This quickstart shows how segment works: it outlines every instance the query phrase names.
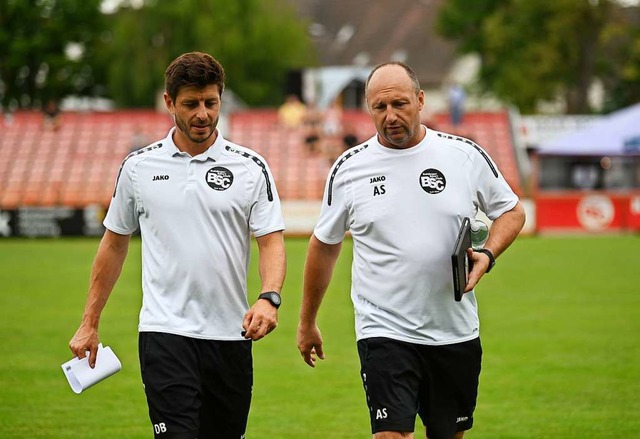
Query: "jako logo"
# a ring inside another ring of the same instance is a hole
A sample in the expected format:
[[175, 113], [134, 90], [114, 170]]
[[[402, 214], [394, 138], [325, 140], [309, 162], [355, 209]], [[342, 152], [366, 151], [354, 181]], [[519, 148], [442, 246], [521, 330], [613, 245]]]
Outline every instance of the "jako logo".
[[423, 171], [420, 176], [419, 181], [421, 186], [424, 191], [430, 194], [436, 194], [441, 192], [445, 189], [446, 185], [446, 180], [443, 174], [437, 169], [430, 168]]
[[167, 180], [169, 180], [169, 175], [154, 175], [152, 181]]
[[215, 190], [219, 191], [223, 191], [227, 189], [232, 185], [234, 178], [232, 173], [227, 169], [223, 167], [215, 167], [206, 172], [206, 181], [209, 186]]

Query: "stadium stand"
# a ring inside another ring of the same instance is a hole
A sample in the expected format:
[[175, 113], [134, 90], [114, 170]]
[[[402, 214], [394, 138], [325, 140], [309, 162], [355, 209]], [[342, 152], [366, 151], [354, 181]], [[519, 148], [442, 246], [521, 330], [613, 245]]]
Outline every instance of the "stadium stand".
[[[122, 160], [132, 150], [132, 141], [141, 128], [149, 142], [164, 137], [173, 123], [167, 115], [151, 111], [119, 111], [104, 113], [62, 113], [59, 128], [54, 131], [44, 126], [41, 112], [18, 112], [10, 124], [1, 125], [0, 146], [0, 209], [11, 209], [24, 206], [58, 206], [81, 207], [94, 204], [108, 206], [116, 174]], [[259, 109], [230, 114], [228, 118], [228, 132], [223, 134], [230, 140], [253, 149], [264, 157], [270, 165], [282, 200], [319, 200], [322, 196], [325, 179], [331, 164], [325, 155], [310, 154], [304, 149], [302, 129], [292, 131], [278, 124], [277, 109]], [[462, 130], [456, 134], [469, 137], [484, 147], [495, 160], [509, 182], [517, 192], [521, 189], [508, 112], [466, 114]], [[367, 113], [352, 110], [344, 113], [343, 120], [352, 126], [358, 139], [363, 141], [372, 136], [375, 131]], [[436, 129], [451, 132], [446, 114], [437, 114], [434, 120]]]
[[434, 129], [463, 136], [475, 142], [485, 149], [495, 162], [512, 188], [518, 195], [522, 195], [522, 181], [517, 161], [513, 136], [513, 130], [508, 110], [496, 112], [471, 112], [464, 115], [463, 123], [456, 129], [451, 125], [448, 114], [440, 113], [434, 116], [435, 124]]
[[[234, 114], [230, 121], [230, 140], [250, 147], [264, 156], [270, 164], [282, 199], [321, 199], [325, 180], [331, 164], [323, 155], [306, 155], [302, 143], [303, 131], [292, 131], [282, 127], [278, 124], [276, 111], [271, 110], [261, 110]], [[434, 129], [456, 134], [469, 138], [482, 146], [496, 162], [507, 180], [517, 193], [521, 194], [521, 180], [512, 137], [512, 131], [508, 111], [501, 112], [476, 112], [467, 114], [461, 127], [456, 132], [450, 124], [448, 114], [444, 113], [435, 115]], [[346, 111], [343, 115], [343, 122], [354, 127], [357, 138], [362, 142], [376, 133], [368, 114], [359, 111]]]
[[[299, 200], [318, 200], [322, 198], [325, 180], [332, 162], [323, 154], [309, 154], [304, 148], [304, 128], [291, 130], [279, 124], [276, 110], [255, 110], [233, 114], [230, 119], [228, 139], [251, 148], [262, 155], [269, 164], [282, 199]], [[375, 131], [367, 115], [360, 112], [345, 112], [343, 121], [352, 123], [356, 130], [356, 135], [361, 141], [369, 138]]]
[[117, 171], [123, 159], [131, 150], [131, 140], [136, 132], [137, 127], [141, 127], [150, 141], [164, 136], [173, 123], [167, 115], [148, 111], [121, 111], [105, 113], [62, 113], [58, 130], [53, 130], [44, 125], [42, 114], [38, 112], [18, 112], [10, 123], [3, 123], [0, 139], [0, 207], [6, 209], [24, 206], [57, 206], [82, 207], [93, 204], [108, 205]]

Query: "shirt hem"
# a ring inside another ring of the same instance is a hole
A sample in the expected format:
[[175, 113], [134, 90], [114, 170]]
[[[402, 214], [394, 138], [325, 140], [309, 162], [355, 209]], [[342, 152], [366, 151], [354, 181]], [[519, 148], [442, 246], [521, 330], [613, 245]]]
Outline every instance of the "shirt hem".
[[495, 214], [493, 211], [491, 215], [486, 215], [493, 221], [494, 221], [505, 213], [510, 211], [514, 208], [515, 208], [519, 200], [517, 197], [515, 200], [513, 200], [509, 203], [502, 209], [497, 211], [498, 213], [499, 214]]
[[272, 233], [285, 230], [285, 226], [284, 225], [280, 225], [272, 228], [267, 229], [256, 232], [253, 233], [254, 237], [258, 238], [266, 235]]
[[344, 236], [340, 239], [332, 240], [334, 239], [329, 239], [321, 235], [317, 235], [319, 234], [314, 230], [313, 235], [321, 242], [328, 245], [335, 245], [340, 243], [344, 241]]
[[479, 332], [476, 332], [468, 336], [454, 339], [437, 341], [438, 340], [429, 340], [406, 337], [396, 334], [381, 333], [375, 334], [375, 333], [364, 335], [357, 335], [356, 341], [372, 338], [387, 338], [398, 341], [414, 344], [433, 346], [439, 346], [463, 343], [469, 341], [476, 339], [480, 336]]
[[214, 335], [195, 333], [187, 331], [181, 331], [173, 329], [167, 328], [157, 327], [143, 326], [139, 326], [138, 331], [142, 333], [143, 332], [149, 332], [164, 333], [186, 337], [191, 338], [206, 340], [229, 341], [246, 341], [246, 339], [240, 335], [240, 331], [238, 332], [238, 336], [220, 335]]
[[105, 222], [102, 224], [106, 227], [105, 228], [115, 233], [123, 235], [130, 235], [134, 233], [137, 229], [137, 227], [131, 231], [118, 227], [115, 226], [111, 224]]

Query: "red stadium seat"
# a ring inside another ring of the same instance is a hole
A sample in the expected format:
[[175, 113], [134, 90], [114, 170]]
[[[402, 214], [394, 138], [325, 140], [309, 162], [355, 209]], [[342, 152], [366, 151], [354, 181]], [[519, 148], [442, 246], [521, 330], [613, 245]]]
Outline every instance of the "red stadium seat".
[[[61, 205], [82, 207], [88, 203], [108, 206], [113, 186], [120, 164], [132, 148], [132, 141], [141, 129], [149, 143], [164, 137], [173, 124], [167, 114], [150, 111], [119, 111], [107, 113], [64, 113], [60, 128], [55, 131], [44, 128], [40, 114], [35, 112], [16, 113], [12, 124], [2, 126], [3, 134], [0, 138], [0, 208], [6, 209], [23, 205]], [[230, 140], [253, 149], [268, 161], [282, 199], [299, 200], [320, 200], [331, 164], [330, 158], [317, 153], [311, 154], [305, 149], [303, 129], [293, 130], [283, 128], [278, 124], [277, 109], [261, 109], [233, 113], [228, 118], [228, 128], [224, 135]], [[490, 112], [467, 113], [457, 134], [470, 138], [487, 150], [515, 190], [519, 192], [521, 182], [514, 150], [508, 112]], [[367, 113], [359, 111], [345, 111], [344, 122], [352, 127], [360, 142], [376, 133]], [[434, 119], [435, 129], [455, 133], [446, 114], [438, 114]]]

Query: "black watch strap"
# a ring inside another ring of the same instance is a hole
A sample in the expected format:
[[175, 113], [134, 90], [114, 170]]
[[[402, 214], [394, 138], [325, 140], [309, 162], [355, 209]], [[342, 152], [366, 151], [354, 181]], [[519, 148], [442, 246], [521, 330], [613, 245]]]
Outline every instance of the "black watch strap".
[[490, 262], [488, 267], [485, 273], [489, 273], [495, 265], [496, 263], [495, 258], [491, 250], [484, 248], [479, 248], [481, 249], [476, 249], [473, 251], [486, 254], [489, 258]]
[[268, 300], [277, 310], [280, 307], [281, 303], [281, 297], [279, 293], [275, 291], [269, 291], [267, 292], [261, 293], [258, 298], [259, 299], [264, 299]]

